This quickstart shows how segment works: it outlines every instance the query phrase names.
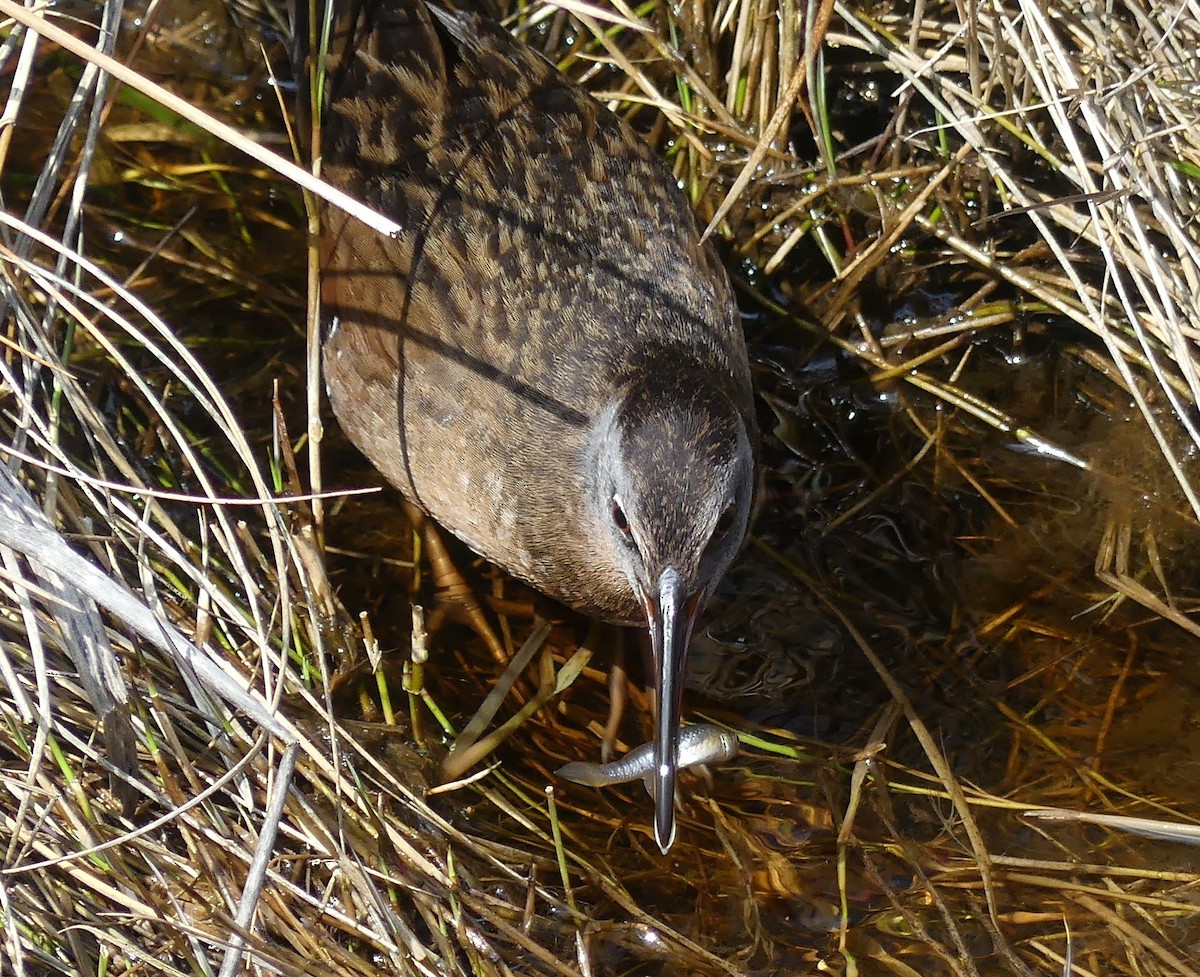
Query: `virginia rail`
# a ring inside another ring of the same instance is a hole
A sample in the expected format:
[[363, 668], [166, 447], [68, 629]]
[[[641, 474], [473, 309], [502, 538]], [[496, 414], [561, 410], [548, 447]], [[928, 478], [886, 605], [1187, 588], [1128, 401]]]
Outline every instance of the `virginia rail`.
[[572, 608], [613, 623], [648, 625], [653, 652], [657, 709], [653, 754], [654, 837], [665, 853], [675, 837], [674, 800], [683, 673], [693, 624], [745, 538], [755, 487], [756, 430], [747, 353], [729, 281], [670, 173], [632, 129], [496, 24], [413, 0], [343, 0], [336, 19], [323, 124], [323, 175], [398, 223], [403, 233], [386, 238], [333, 208], [323, 213], [321, 297], [329, 322], [322, 360], [332, 408], [349, 438], [405, 496], [487, 559]]

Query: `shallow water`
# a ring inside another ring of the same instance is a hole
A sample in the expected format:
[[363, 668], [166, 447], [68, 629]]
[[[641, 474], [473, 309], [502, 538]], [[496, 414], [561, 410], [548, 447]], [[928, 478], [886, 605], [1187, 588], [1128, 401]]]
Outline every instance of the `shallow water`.
[[[598, 973], [678, 973], [678, 948], [659, 934], [660, 920], [745, 974], [847, 969], [837, 947], [846, 896], [846, 952], [877, 966], [950, 974], [953, 960], [973, 960], [981, 973], [1014, 973], [1003, 956], [965, 833], [905, 715], [847, 627], [849, 621], [895, 678], [959, 781], [991, 800], [1188, 820], [1200, 816], [1198, 638], [1098, 584], [1092, 567], [1108, 530], [1128, 527], [1131, 577], [1190, 612], [1196, 605], [1195, 531], [1152, 440], [1126, 400], [1091, 366], [1089, 339], [1050, 316], [1021, 312], [1009, 325], [969, 337], [928, 367], [1095, 466], [1091, 473], [1027, 451], [1013, 437], [894, 378], [874, 383], [868, 366], [753, 298], [754, 285], [789, 307], [806, 307], [812, 256], [800, 248], [773, 279], [739, 272], [763, 427], [764, 501], [750, 542], [697, 629], [689, 674], [688, 714], [719, 720], [800, 754], [793, 758], [750, 747], [706, 782], [686, 778], [679, 845], [662, 858], [649, 837], [649, 803], [638, 785], [600, 791], [558, 784], [558, 807], [571, 849], [619, 882], [619, 893], [579, 869], [573, 895], [590, 920], [590, 956]], [[106, 146], [108, 168], [127, 177], [107, 185], [90, 214], [99, 252], [116, 266], [133, 267], [199, 200], [200, 209], [149, 266], [141, 287], [186, 332], [266, 445], [269, 381], [283, 379], [285, 413], [294, 432], [302, 431], [302, 226], [294, 198], [243, 164], [228, 176], [236, 194], [203, 182], [204, 194], [166, 185], [171, 164], [196, 157], [187, 141], [165, 144], [146, 135]], [[974, 808], [994, 866], [1001, 934], [1029, 962], [1034, 940], [1065, 949], [1067, 917], [1076, 958], [1093, 973], [1115, 972], [1122, 951], [1078, 894], [1099, 899], [1108, 880], [1162, 902], [1149, 910], [1170, 953], [1196, 960], [1200, 930], [1189, 912], [1200, 871], [1193, 849], [1084, 827], [1034, 824], [1001, 807]], [[407, 647], [410, 536], [390, 493], [335, 506], [328, 520], [334, 578], [347, 610], [368, 609], [396, 685]], [[218, 103], [253, 127], [276, 124], [254, 58], [223, 58], [238, 32], [213, 20], [221, 6], [174, 6], [148, 68], [185, 75], [190, 91], [229, 82]], [[599, 677], [587, 677], [501, 749], [502, 768], [537, 797], [558, 762], [596, 758], [589, 722], [603, 721], [608, 697]], [[902, 349], [924, 330], [947, 329], [978, 282], [936, 278], [932, 247], [920, 272], [898, 257], [892, 286], [864, 297], [866, 329], [887, 350]], [[448, 630], [428, 675], [437, 700], [461, 723], [502, 671], [469, 635]], [[549, 848], [479, 793], [459, 792], [436, 802], [467, 832], [511, 846], [529, 845], [540, 885], [559, 891]], [[540, 901], [529, 932], [566, 959], [575, 952], [568, 916]], [[328, 477], [345, 486], [372, 481], [364, 462], [331, 431], [325, 447]], [[587, 626], [559, 608], [552, 642], [561, 665]], [[338, 711], [349, 721], [363, 710], [360, 665], [338, 686]], [[530, 601], [528, 592], [458, 552], [476, 583]], [[635, 692], [621, 735], [630, 746], [646, 738], [645, 701]], [[497, 876], [494, 896], [519, 918], [531, 889]], [[856, 765], [871, 756], [862, 803], [846, 828]], [[97, 377], [117, 416], [137, 407], [132, 393]], [[49, 133], [33, 126], [15, 149], [29, 154]], [[518, 644], [530, 621], [512, 617]]]

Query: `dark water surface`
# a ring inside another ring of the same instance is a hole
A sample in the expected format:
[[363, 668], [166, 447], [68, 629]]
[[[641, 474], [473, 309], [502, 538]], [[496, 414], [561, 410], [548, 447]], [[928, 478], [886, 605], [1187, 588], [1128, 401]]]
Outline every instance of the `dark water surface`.
[[[847, 967], [836, 949], [846, 895], [847, 952], [889, 973], [951, 973], [966, 958], [983, 974], [1017, 972], [1000, 947], [965, 831], [906, 716], [847, 626], [849, 622], [893, 676], [964, 790], [989, 799], [973, 809], [993, 865], [1001, 933], [1019, 957], [1045, 962], [1023, 946], [1037, 940], [1066, 951], [1065, 918], [1071, 918], [1074, 955], [1094, 973], [1110, 973], [1120, 950], [1061, 888], [1104, 889], [1105, 879], [1160, 875], [1145, 891], [1170, 903], [1148, 911], [1179, 958], [1196, 960], [1200, 926], [1180, 906], [1194, 902], [1200, 868], [1194, 848], [1020, 818], [1023, 804], [1184, 820], [1200, 818], [1200, 683], [1195, 669], [1200, 639], [1098, 583], [1094, 570], [1105, 541], [1128, 539], [1127, 577], [1194, 610], [1196, 530], [1136, 410], [1095, 368], [1091, 340], [1044, 312], [1011, 312], [1004, 326], [974, 332], [957, 318], [978, 284], [936, 266], [930, 242], [911, 242], [928, 267], [918, 276], [909, 255], [864, 301], [863, 328], [885, 349], [900, 350], [923, 330], [960, 329], [964, 341], [921, 369], [944, 376], [1093, 467], [1090, 472], [1023, 447], [1016, 438], [894, 376], [880, 380], [866, 361], [804, 327], [812, 294], [804, 249], [768, 279], [731, 257], [745, 311], [763, 427], [764, 494], [753, 537], [696, 632], [688, 681], [688, 716], [725, 722], [780, 749], [749, 748], [711, 780], [687, 779], [679, 844], [669, 857], [658, 856], [649, 835], [650, 806], [637, 784], [600, 791], [558, 784], [559, 811], [572, 849], [609, 874], [636, 904], [743, 973], [786, 974]], [[115, 266], [132, 268], [167, 235], [138, 287], [187, 335], [266, 445], [271, 381], [279, 379], [292, 433], [303, 431], [303, 224], [294, 195], [240, 161], [219, 179], [180, 175], [178, 167], [220, 147], [129, 129], [103, 146], [103, 173], [88, 214], [97, 250]], [[218, 3], [169, 4], [142, 66], [279, 141], [278, 113], [242, 21]], [[329, 522], [332, 573], [347, 610], [368, 610], [392, 670], [408, 655], [410, 535], [390, 492], [335, 507]], [[588, 722], [603, 722], [608, 692], [593, 676], [520, 731], [500, 752], [505, 769], [534, 796], [563, 759], [595, 759]], [[587, 940], [598, 973], [676, 974], [671, 948], [608, 889], [581, 873], [573, 897], [593, 922]], [[428, 678], [442, 707], [464, 722], [502, 670], [471, 636], [449, 630]], [[523, 841], [521, 823], [467, 791], [437, 802], [467, 830], [508, 846]], [[327, 478], [341, 486], [372, 482], [364, 462], [331, 431], [326, 446]], [[529, 931], [568, 960], [575, 951], [568, 917], [542, 911]], [[553, 640], [560, 664], [587, 625], [559, 610]], [[632, 746], [647, 736], [636, 690], [621, 735]], [[497, 874], [495, 899], [520, 910], [527, 892]], [[360, 691], [350, 678], [338, 706], [347, 720], [362, 719]], [[849, 827], [856, 765], [869, 756], [868, 778]], [[127, 411], [126, 392], [98, 370], [97, 387]], [[33, 156], [47, 132], [23, 130], [15, 149]], [[146, 124], [136, 105], [118, 101], [113, 121]], [[558, 889], [557, 876], [543, 867], [538, 881]], [[511, 619], [518, 644], [530, 619]], [[467, 566], [481, 589], [490, 570]], [[1007, 292], [995, 304], [1014, 308], [1021, 297]], [[533, 600], [511, 582], [504, 595]]]

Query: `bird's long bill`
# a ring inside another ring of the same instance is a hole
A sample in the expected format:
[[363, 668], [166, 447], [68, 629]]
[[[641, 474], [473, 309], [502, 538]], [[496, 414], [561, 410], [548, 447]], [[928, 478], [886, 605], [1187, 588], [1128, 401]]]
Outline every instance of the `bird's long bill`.
[[683, 580], [674, 568], [668, 567], [659, 578], [657, 592], [650, 600], [647, 612], [652, 641], [657, 685], [657, 722], [654, 741], [654, 765], [653, 788], [655, 838], [662, 852], [666, 853], [674, 842], [676, 829], [674, 806], [679, 736], [679, 724], [684, 673], [690, 637], [699, 604], [697, 597], [688, 594]]

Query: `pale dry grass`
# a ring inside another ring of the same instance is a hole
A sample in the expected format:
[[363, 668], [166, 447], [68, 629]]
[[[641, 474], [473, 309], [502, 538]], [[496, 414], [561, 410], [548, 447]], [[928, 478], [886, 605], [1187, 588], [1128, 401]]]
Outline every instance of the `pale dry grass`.
[[[652, 855], [640, 798], [546, 797], [546, 763], [508, 764], [448, 798], [425, 797], [430, 766], [403, 721], [351, 725], [329, 706], [335, 671], [365, 653], [327, 578], [319, 531], [269, 384], [298, 366], [270, 362], [230, 406], [229, 382], [179, 310], [149, 306], [173, 277], [241, 295], [252, 315], [297, 308], [189, 222], [158, 230], [158, 214], [110, 214], [84, 192], [105, 186], [111, 82], [13, 27], [2, 52], [10, 94], [0, 135], [3, 421], [8, 470], [0, 497], [0, 654], [5, 856], [0, 895], [4, 968], [18, 974], [82, 973], [793, 973], [1196, 973], [1186, 925], [1200, 876], [1111, 837], [1097, 845], [1019, 813], [1049, 807], [1142, 815], [1155, 833], [1200, 813], [1194, 797], [1172, 797], [1103, 759], [1106, 739], [1132, 685], [1161, 679], [1137, 659], [1147, 622], [1171, 621], [1185, 655], [1197, 630], [1195, 577], [1187, 560], [1196, 525], [1198, 227], [1200, 6], [1174, 5], [917, 4], [914, 11], [768, 0], [639, 8], [573, 3], [522, 7], [510, 24], [656, 139], [722, 246], [759, 269], [740, 286], [794, 329], [794, 345], [832, 343], [895, 399], [923, 446], [881, 486], [927, 470], [968, 483], [1006, 525], [1016, 525], [1001, 486], [950, 437], [970, 417], [985, 442], [1020, 444], [1041, 463], [1084, 471], [1110, 500], [1095, 537], [1096, 565], [1069, 579], [1039, 574], [1007, 606], [963, 608], [961, 633], [912, 639], [926, 669], [972, 690], [976, 710], [997, 716], [1012, 744], [1008, 775], [994, 793], [959, 777], [937, 714], [846, 612], [853, 603], [774, 550], [765, 556], [849, 637], [845, 654], [866, 659], [891, 698], [850, 748], [767, 735], [730, 780], [738, 789], [692, 804], [674, 863]], [[975, 343], [1033, 320], [1044, 335], [1072, 323], [1096, 340], [1064, 339], [1114, 407], [1138, 418], [1161, 463], [1128, 465], [1042, 429], [1046, 419], [992, 399]], [[235, 151], [204, 149], [176, 126], [145, 140], [189, 160], [157, 171], [154, 193], [186, 197], [216, 179], [265, 182]], [[863, 294], [905, 292], [936, 273], [957, 286], [954, 310], [881, 327]], [[1116, 613], [1127, 599], [1146, 609], [1137, 622], [1075, 633], [1038, 616], [1049, 591]], [[57, 149], [15, 161], [33, 97], [71, 82], [79, 97], [59, 102]], [[976, 678], [976, 657], [1038, 640], [1051, 654], [1000, 689]], [[591, 749], [576, 701], [568, 722], [542, 715], [527, 735], [548, 757]], [[848, 132], [830, 89], [850, 77], [877, 82], [851, 93], [876, 100], [874, 132]], [[95, 241], [94, 227], [152, 231], [142, 266], [125, 268]], [[1021, 687], [1062, 706], [1074, 722], [1046, 729], [1011, 697]], [[826, 932], [789, 928], [815, 889], [836, 893]], [[573, 648], [531, 646], [541, 689], [554, 691]], [[803, 821], [818, 825], [808, 846], [785, 844], [763, 830]], [[243, 226], [303, 231], [252, 199]], [[1025, 855], [996, 846], [1024, 823], [1045, 837]], [[138, 28], [112, 4], [102, 12], [125, 31], [118, 51], [129, 51]], [[413, 688], [412, 710], [431, 728], [428, 690]], [[49, 17], [88, 48], [94, 37], [71, 19]], [[0, 0], [0, 10], [28, 25], [41, 15]]]

